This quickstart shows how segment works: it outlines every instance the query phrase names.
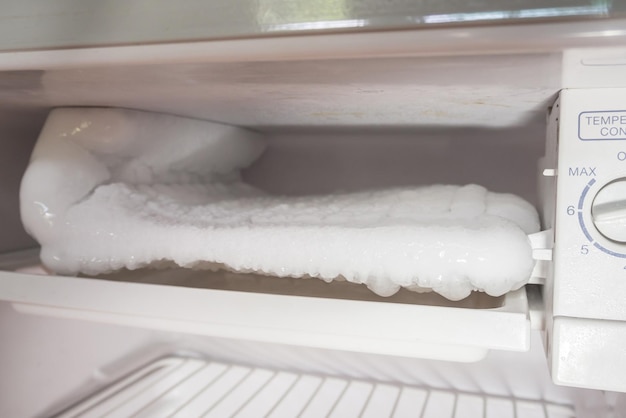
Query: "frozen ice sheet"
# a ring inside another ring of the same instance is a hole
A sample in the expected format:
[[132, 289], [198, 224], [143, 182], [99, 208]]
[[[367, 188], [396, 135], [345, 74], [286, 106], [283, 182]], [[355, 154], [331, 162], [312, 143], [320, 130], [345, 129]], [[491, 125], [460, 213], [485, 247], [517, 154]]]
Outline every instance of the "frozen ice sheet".
[[272, 196], [242, 182], [237, 171], [253, 162], [264, 149], [260, 135], [241, 129], [197, 120], [118, 109], [57, 109], [49, 116], [24, 177], [21, 190], [22, 216], [26, 228], [42, 244], [42, 260], [48, 268], [63, 274], [97, 274], [125, 268], [134, 269], [147, 266], [176, 265], [193, 268], [224, 268], [293, 277], [310, 276], [328, 280], [341, 279], [364, 284], [380, 295], [391, 295], [403, 287], [418, 291], [434, 291], [454, 300], [466, 297], [474, 289], [498, 296], [523, 285], [529, 279], [534, 263], [527, 235], [539, 229], [536, 210], [519, 196], [492, 193], [477, 185], [456, 186], [446, 185], [303, 197]]

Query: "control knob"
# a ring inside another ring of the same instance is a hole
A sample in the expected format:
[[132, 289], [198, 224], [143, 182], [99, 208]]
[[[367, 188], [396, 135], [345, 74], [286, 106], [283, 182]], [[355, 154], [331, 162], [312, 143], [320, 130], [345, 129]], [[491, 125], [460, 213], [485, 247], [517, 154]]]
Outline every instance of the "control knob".
[[593, 201], [591, 210], [593, 222], [598, 231], [607, 238], [618, 243], [626, 243], [626, 178], [622, 178], [614, 181], [603, 187], [596, 195]]

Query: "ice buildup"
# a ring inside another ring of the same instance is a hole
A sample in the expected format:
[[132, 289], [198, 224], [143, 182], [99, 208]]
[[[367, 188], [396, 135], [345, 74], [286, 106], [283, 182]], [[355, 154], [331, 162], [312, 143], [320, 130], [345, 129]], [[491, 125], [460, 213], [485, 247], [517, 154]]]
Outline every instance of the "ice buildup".
[[52, 111], [43, 129], [21, 184], [21, 214], [26, 229], [41, 243], [41, 258], [47, 267], [60, 274], [100, 274], [120, 269], [173, 264], [193, 268], [222, 267], [243, 272], [256, 272], [279, 276], [317, 277], [327, 281], [341, 279], [364, 284], [379, 295], [392, 295], [402, 287], [418, 291], [434, 291], [452, 300], [462, 299], [475, 289], [497, 297], [528, 282], [534, 263], [527, 234], [539, 231], [537, 212], [529, 203], [513, 195], [492, 193], [477, 185], [457, 186], [447, 185], [304, 197], [273, 196], [242, 182], [238, 171], [252, 163], [265, 149], [261, 135], [243, 129], [203, 121], [130, 110], [94, 108], [65, 108]]

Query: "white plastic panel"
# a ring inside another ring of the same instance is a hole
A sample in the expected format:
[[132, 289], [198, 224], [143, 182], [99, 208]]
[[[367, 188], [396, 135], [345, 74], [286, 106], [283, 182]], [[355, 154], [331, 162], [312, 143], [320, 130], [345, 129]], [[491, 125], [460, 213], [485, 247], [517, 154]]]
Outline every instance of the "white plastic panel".
[[585, 48], [573, 49], [565, 51], [563, 55], [563, 88], [603, 88], [626, 87], [626, 77], [623, 75], [626, 67], [626, 48], [622, 47], [616, 47], [612, 48]]
[[622, 321], [611, 321], [561, 317], [557, 317], [554, 321], [552, 340], [552, 349], [551, 358], [553, 379], [556, 383], [571, 386], [626, 392], [626, 382], [624, 378], [626, 371], [626, 323]]
[[160, 330], [279, 343], [415, 357], [443, 359], [466, 362], [479, 360], [491, 349], [523, 351], [529, 348], [530, 326], [525, 289], [507, 293], [501, 307], [486, 309], [470, 309], [458, 307], [341, 299], [317, 297], [187, 288], [54, 276], [42, 276], [0, 272], [0, 299], [12, 302], [15, 308], [24, 312], [149, 328]]
[[[107, 388], [85, 399], [61, 413], [59, 418], [99, 416], [125, 417], [132, 413], [139, 417], [157, 416], [184, 417], [321, 417], [420, 417], [427, 418], [466, 417], [502, 418], [513, 417], [538, 418], [575, 417], [573, 406], [482, 394], [475, 394], [362, 380], [275, 371], [267, 369], [234, 365], [191, 358], [171, 357], [159, 360], [135, 372]], [[216, 377], [215, 370], [221, 371]]]
[[[623, 241], [623, 190], [620, 186], [625, 172], [626, 116], [625, 88], [566, 89], [553, 107], [550, 118], [546, 164], [548, 182], [556, 176], [556, 207], [546, 206], [546, 219], [555, 218], [554, 265], [546, 288], [547, 330], [547, 350], [549, 354], [553, 379], [558, 384], [598, 389], [626, 391], [623, 377], [626, 372], [624, 343], [626, 339], [626, 309], [623, 302], [626, 295], [625, 269], [626, 261], [626, 245]], [[608, 75], [600, 64], [599, 77]], [[625, 80], [623, 70], [620, 79]]]
[[[558, 152], [555, 240], [554, 253], [554, 316], [562, 316], [625, 321], [626, 317], [626, 243], [618, 241], [621, 233], [609, 240], [595, 224], [592, 213], [596, 198], [607, 185], [623, 178], [626, 172], [626, 88], [599, 89], [564, 89], [556, 106], [560, 106]], [[620, 203], [619, 195], [613, 197], [617, 214], [612, 220], [616, 223], [613, 228], [623, 229], [623, 215], [619, 217]], [[626, 71], [622, 78], [626, 82]]]

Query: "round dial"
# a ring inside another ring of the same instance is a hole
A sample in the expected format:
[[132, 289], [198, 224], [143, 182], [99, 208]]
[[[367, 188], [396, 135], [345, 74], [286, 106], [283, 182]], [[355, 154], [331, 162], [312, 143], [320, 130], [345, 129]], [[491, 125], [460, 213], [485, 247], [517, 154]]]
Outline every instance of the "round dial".
[[592, 216], [593, 222], [600, 233], [610, 240], [622, 243], [626, 243], [626, 178], [621, 178], [610, 183], [605, 186], [597, 193], [592, 204]]

